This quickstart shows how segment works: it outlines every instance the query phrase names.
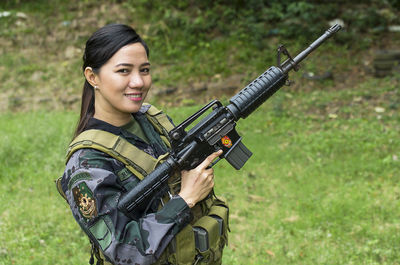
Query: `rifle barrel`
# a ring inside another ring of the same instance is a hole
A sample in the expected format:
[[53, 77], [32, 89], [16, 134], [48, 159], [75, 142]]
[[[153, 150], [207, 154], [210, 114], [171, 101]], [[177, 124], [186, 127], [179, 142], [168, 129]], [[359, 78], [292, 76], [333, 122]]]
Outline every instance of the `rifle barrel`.
[[294, 58], [293, 61], [288, 60], [283, 64], [281, 68], [284, 74], [288, 73], [291, 70], [305, 58], [313, 51], [317, 48], [327, 39], [337, 32], [342, 28], [339, 24], [336, 24], [330, 28], [322, 35], [305, 49]]

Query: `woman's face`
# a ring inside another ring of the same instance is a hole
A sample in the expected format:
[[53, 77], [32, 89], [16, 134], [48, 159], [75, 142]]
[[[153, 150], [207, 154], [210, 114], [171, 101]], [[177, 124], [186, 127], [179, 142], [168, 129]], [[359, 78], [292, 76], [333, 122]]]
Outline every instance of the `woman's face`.
[[126, 117], [131, 118], [131, 113], [138, 112], [151, 86], [152, 82], [150, 72], [150, 66], [145, 49], [141, 43], [133, 43], [123, 47], [117, 52], [101, 67], [99, 72], [96, 76], [96, 84], [99, 88], [95, 90], [95, 117], [99, 115], [119, 119]]

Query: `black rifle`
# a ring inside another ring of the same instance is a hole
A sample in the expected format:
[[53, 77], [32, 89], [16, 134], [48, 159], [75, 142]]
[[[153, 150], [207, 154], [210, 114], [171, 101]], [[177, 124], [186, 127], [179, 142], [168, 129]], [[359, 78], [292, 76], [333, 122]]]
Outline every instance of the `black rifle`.
[[[142, 208], [145, 202], [149, 202], [150, 198], [165, 185], [168, 178], [174, 170], [193, 169], [212, 153], [222, 148], [224, 152], [211, 166], [224, 158], [236, 169], [240, 169], [246, 162], [252, 154], [242, 142], [241, 138], [235, 130], [236, 122], [241, 118], [245, 118], [249, 115], [284, 85], [288, 79], [288, 72], [293, 69], [297, 71], [299, 67], [299, 63], [321, 44], [335, 33], [341, 29], [341, 25], [335, 25], [330, 28], [307, 48], [293, 59], [283, 45], [278, 47], [277, 66], [271, 67], [230, 99], [230, 105], [224, 106], [217, 100], [212, 101], [170, 131], [169, 135], [171, 142], [171, 151], [166, 160], [147, 176], [136, 186], [120, 198], [118, 208], [128, 215], [138, 207]], [[203, 118], [192, 128], [187, 131], [185, 129], [207, 111], [213, 109], [207, 116]], [[281, 65], [281, 53], [288, 57]]]

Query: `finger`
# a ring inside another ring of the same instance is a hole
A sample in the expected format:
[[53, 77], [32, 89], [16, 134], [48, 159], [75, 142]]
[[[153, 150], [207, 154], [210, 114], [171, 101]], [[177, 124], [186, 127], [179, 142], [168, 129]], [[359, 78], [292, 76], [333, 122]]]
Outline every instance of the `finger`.
[[209, 180], [213, 180], [214, 178], [214, 174], [205, 174], [204, 177]]
[[214, 171], [214, 169], [212, 168], [206, 168], [208, 169], [204, 169], [203, 172], [204, 172], [208, 175], [213, 175]]
[[223, 151], [222, 150], [218, 150], [220, 151], [217, 151], [208, 156], [198, 167], [202, 169], [204, 169], [208, 167], [212, 162], [212, 161], [220, 155], [221, 155]]
[[211, 179], [213, 175], [213, 172], [205, 171], [204, 170], [201, 174], [201, 178], [206, 179]]

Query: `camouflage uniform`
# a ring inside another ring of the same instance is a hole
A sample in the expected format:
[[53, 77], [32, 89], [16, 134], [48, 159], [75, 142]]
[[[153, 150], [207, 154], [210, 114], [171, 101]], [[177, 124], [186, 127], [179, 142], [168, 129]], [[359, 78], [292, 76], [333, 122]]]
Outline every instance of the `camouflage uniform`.
[[[126, 192], [128, 187], [134, 187], [140, 180], [126, 169], [124, 164], [102, 152], [92, 149], [81, 149], [74, 153], [68, 162], [61, 183], [62, 187], [72, 211], [74, 217], [81, 227], [93, 242], [97, 242], [104, 254], [114, 264], [151, 264], [155, 262], [172, 238], [186, 225], [192, 220], [190, 209], [183, 199], [176, 195], [169, 200], [160, 211], [146, 214], [134, 221], [117, 210], [117, 202], [122, 193]], [[155, 157], [161, 153], [163, 148], [159, 146], [148, 144], [126, 131], [95, 119], [91, 119], [88, 128], [100, 128], [121, 135], [131, 143]]]
[[[67, 163], [65, 171], [61, 180], [61, 187], [66, 196], [74, 217], [82, 229], [100, 250], [107, 260], [114, 264], [152, 264], [156, 262], [173, 238], [186, 226], [193, 220], [193, 214], [184, 200], [178, 195], [174, 195], [160, 210], [137, 213], [138, 218], [129, 218], [117, 209], [117, 204], [121, 195], [136, 185], [140, 180], [128, 170], [123, 163], [100, 151], [88, 148], [90, 149], [81, 149], [72, 154]], [[102, 121], [91, 118], [86, 129], [94, 128], [108, 131], [116, 135], [120, 135], [132, 144], [153, 157], [157, 157], [167, 151], [166, 147], [156, 142], [147, 143], [122, 128], [113, 126]], [[222, 250], [226, 240], [222, 240], [219, 244]], [[216, 264], [220, 264], [220, 256]]]

